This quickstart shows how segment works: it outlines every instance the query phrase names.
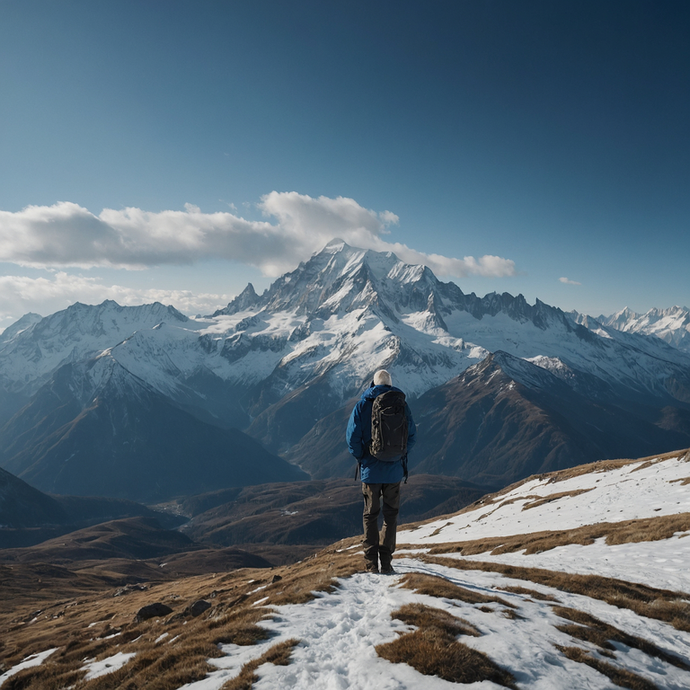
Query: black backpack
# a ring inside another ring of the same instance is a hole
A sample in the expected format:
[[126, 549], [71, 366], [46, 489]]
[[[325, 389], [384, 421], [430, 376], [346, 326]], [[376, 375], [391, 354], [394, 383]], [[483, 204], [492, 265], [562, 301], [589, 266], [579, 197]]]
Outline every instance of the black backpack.
[[406, 410], [405, 395], [401, 391], [389, 390], [377, 396], [373, 402], [371, 422], [371, 434], [372, 438], [369, 450], [370, 454], [377, 459], [389, 462], [396, 462], [405, 456], [407, 451], [408, 425]]

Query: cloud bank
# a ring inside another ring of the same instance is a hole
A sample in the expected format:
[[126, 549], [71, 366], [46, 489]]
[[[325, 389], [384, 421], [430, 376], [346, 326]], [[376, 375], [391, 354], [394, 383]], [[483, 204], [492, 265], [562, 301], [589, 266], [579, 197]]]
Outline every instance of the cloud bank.
[[582, 284], [579, 282], [571, 280], [566, 277], [560, 277], [559, 280], [562, 283], [572, 285], [580, 286]]
[[189, 314], [208, 313], [226, 305], [234, 295], [226, 294], [194, 293], [188, 290], [173, 290], [132, 288], [120, 285], [106, 285], [98, 277], [87, 277], [60, 271], [44, 277], [32, 278], [24, 276], [0, 276], [0, 330], [17, 319], [19, 315], [29, 312], [37, 312], [46, 315], [65, 308], [78, 301], [85, 301], [95, 305], [109, 298], [124, 306], [133, 306], [157, 301], [166, 304], [174, 304], [181, 312]]
[[96, 215], [75, 203], [60, 202], [52, 206], [30, 206], [18, 212], [0, 212], [0, 260], [35, 267], [75, 267], [88, 268], [100, 266], [134, 269], [156, 266], [190, 264], [212, 258], [224, 258], [256, 267], [266, 276], [275, 277], [291, 269], [337, 237], [354, 246], [381, 251], [392, 251], [405, 262], [426, 265], [439, 275], [460, 278], [472, 275], [500, 277], [516, 275], [514, 261], [496, 256], [455, 258], [419, 252], [403, 244], [387, 241], [390, 226], [398, 224], [399, 218], [390, 211], [376, 212], [362, 207], [354, 199], [344, 198], [311, 197], [293, 192], [274, 192], [262, 197], [259, 206], [267, 221], [250, 221], [229, 212], [204, 213], [197, 207], [187, 204], [184, 211], [149, 212], [137, 208], [107, 209]]

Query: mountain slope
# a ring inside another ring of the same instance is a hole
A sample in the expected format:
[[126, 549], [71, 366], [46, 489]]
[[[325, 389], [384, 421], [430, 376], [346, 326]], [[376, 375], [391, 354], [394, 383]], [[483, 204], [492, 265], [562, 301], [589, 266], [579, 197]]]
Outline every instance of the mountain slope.
[[[323, 386], [313, 394], [327, 405], [305, 402], [312, 393], [300, 395], [299, 405], [321, 406], [324, 416], [358, 394], [377, 367], [388, 366], [414, 397], [452, 378], [493, 351], [503, 350], [516, 357], [558, 359], [572, 368], [639, 395], [663, 397], [670, 403], [684, 386], [687, 400], [690, 357], [656, 339], [612, 330], [596, 332], [574, 322], [568, 315], [537, 300], [532, 307], [519, 295], [465, 295], [454, 283], [440, 283], [427, 267], [405, 265], [393, 255], [362, 250], [334, 241], [309, 260], [279, 279], [260, 297], [250, 287], [223, 310], [206, 319], [189, 319], [160, 305], [124, 309], [109, 301], [95, 308], [77, 305], [22, 329], [8, 342], [0, 345], [0, 374], [7, 390], [35, 391], [63, 362], [79, 360], [106, 349], [126, 369], [172, 400], [216, 415], [218, 425], [247, 426], [240, 409], [222, 411], [222, 398], [241, 397], [244, 413], [256, 417], [287, 395], [320, 380]], [[211, 404], [204, 401], [213, 385], [219, 389]], [[671, 391], [666, 384], [671, 378], [677, 382]]]
[[[290, 545], [325, 545], [342, 538], [358, 534], [362, 528], [362, 500], [360, 483], [351, 478], [257, 486], [200, 496], [180, 502], [182, 511], [191, 509], [192, 520], [180, 527], [180, 531], [200, 543], [225, 546], [238, 545], [245, 549], [251, 543]], [[417, 475], [403, 489], [400, 509], [406, 520], [417, 520], [458, 509], [471, 503], [485, 493], [486, 489], [455, 478]], [[197, 507], [213, 501], [216, 496], [219, 503], [202, 511]]]
[[[428, 391], [410, 404], [419, 430], [418, 443], [409, 456], [410, 472], [454, 476], [473, 482], [504, 485], [534, 473], [553, 471], [590, 461], [593, 457], [606, 458], [624, 457], [640, 452], [664, 451], [690, 444], [690, 411], [683, 408], [646, 406], [617, 398], [600, 379], [571, 370], [561, 363], [542, 362], [542, 366], [498, 351], [444, 384]], [[298, 464], [315, 478], [353, 476], [354, 461], [345, 444], [344, 432], [354, 401], [318, 421], [306, 435], [284, 455], [287, 459]]]
[[[690, 415], [686, 414], [665, 428], [654, 425], [657, 412], [619, 407], [607, 403], [606, 396], [586, 397], [543, 368], [501, 352], [497, 352], [458, 377], [422, 396], [415, 404], [416, 416], [421, 429], [419, 445], [409, 455], [413, 471], [458, 476], [472, 481], [505, 485], [531, 474], [553, 471], [581, 464], [595, 457], [608, 458], [632, 455], [637, 448], [643, 452], [664, 451], [690, 444]], [[589, 380], [579, 386], [592, 386]], [[644, 411], [653, 418], [645, 419]]]
[[47, 523], [58, 523], [67, 521], [67, 514], [61, 505], [53, 498], [35, 489], [5, 470], [0, 469], [0, 533], [3, 529], [12, 528], [34, 527]]
[[[51, 493], [108, 496], [150, 502], [225, 487], [305, 478], [299, 470], [267, 452], [255, 441], [238, 431], [209, 425], [170, 404], [168, 400], [132, 376], [110, 357], [104, 356], [84, 366], [66, 365], [34, 398], [27, 408], [0, 431], [0, 443], [4, 452], [3, 466], [40, 489]], [[60, 406], [55, 405], [55, 399], [64, 403]]]
[[41, 492], [4, 470], [0, 470], [0, 549], [31, 546], [73, 531], [99, 523], [125, 518], [139, 517], [156, 518], [168, 529], [175, 527], [182, 521], [179, 517], [151, 510], [143, 505], [131, 501], [96, 497], [89, 497], [50, 495]]
[[[148, 590], [112, 598], [112, 587], [99, 594], [80, 594], [78, 606], [66, 609], [75, 599], [41, 612], [31, 601], [0, 611], [0, 622], [14, 620], [14, 646], [0, 650], [8, 674], [18, 670], [17, 681], [36, 687], [79, 682], [92, 667], [90, 651], [97, 647], [104, 675], [93, 687], [145, 686], [157, 682], [192, 690], [219, 690], [230, 682], [261, 688], [326, 688], [431, 690], [456, 686], [609, 690], [614, 687], [677, 690], [687, 689], [690, 679], [690, 490], [690, 452], [682, 451], [660, 457], [600, 463], [532, 478], [476, 502], [459, 513], [401, 529], [394, 576], [363, 573], [359, 539], [345, 540], [300, 563], [273, 569], [209, 575], [152, 585]], [[166, 601], [174, 611], [153, 621], [134, 622], [136, 610], [155, 601]], [[211, 607], [195, 619], [186, 610], [204, 594]], [[19, 671], [19, 664], [34, 654], [37, 666]]]

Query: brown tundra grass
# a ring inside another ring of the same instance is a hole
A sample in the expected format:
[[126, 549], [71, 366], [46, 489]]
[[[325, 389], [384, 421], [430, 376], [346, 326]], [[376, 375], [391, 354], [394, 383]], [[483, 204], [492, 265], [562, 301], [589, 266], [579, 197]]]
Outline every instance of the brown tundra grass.
[[595, 575], [582, 575], [565, 573], [543, 569], [514, 566], [498, 563], [461, 560], [429, 555], [419, 555], [421, 560], [460, 570], [480, 570], [499, 573], [507, 577], [529, 581], [563, 591], [577, 594], [600, 600], [619, 608], [627, 608], [641, 616], [666, 622], [681, 631], [690, 632], [690, 602], [684, 594], [667, 590], [656, 589], [648, 586]]
[[678, 657], [663, 651], [651, 642], [635, 636], [630, 635], [613, 626], [606, 623], [587, 613], [573, 609], [558, 606], [554, 606], [553, 610], [559, 617], [572, 621], [576, 625], [566, 625], [556, 626], [558, 630], [578, 639], [594, 644], [603, 650], [616, 651], [612, 641], [618, 642], [629, 647], [638, 649], [649, 656], [656, 657], [682, 670], [690, 671], [690, 665]]
[[573, 544], [588, 545], [601, 538], [605, 538], [608, 545], [663, 540], [690, 530], [690, 512], [681, 514], [632, 520], [615, 523], [601, 523], [568, 530], [534, 532], [534, 533], [485, 538], [471, 541], [440, 544], [431, 546], [429, 554], [458, 553], [465, 555], [475, 555], [483, 553], [494, 555], [517, 552], [524, 550], [526, 554], [540, 553], [561, 546]]
[[[249, 645], [268, 638], [268, 632], [258, 623], [271, 615], [271, 606], [286, 603], [303, 603], [315, 596], [313, 592], [328, 591], [337, 585], [337, 578], [349, 576], [361, 569], [362, 557], [344, 549], [352, 544], [347, 540], [301, 562], [268, 570], [243, 569], [225, 574], [210, 574], [161, 583], [150, 583], [147, 591], [134, 591], [124, 596], [112, 597], [117, 585], [101, 584], [100, 591], [72, 592], [73, 599], [55, 599], [38, 614], [36, 605], [23, 601], [0, 606], [0, 674], [31, 654], [55, 647], [60, 648], [41, 665], [21, 671], [8, 679], [1, 690], [56, 690], [70, 687], [76, 690], [175, 690], [186, 683], [202, 679], [213, 669], [206, 660], [222, 655], [217, 644], [228, 643]], [[119, 670], [85, 682], [84, 659], [102, 660], [118, 652], [133, 652], [137, 654]], [[163, 601], [175, 611], [167, 617], [136, 623], [134, 619], [138, 608], [156, 601]], [[207, 599], [213, 607], [196, 619], [184, 614], [185, 607], [199, 599]], [[249, 668], [243, 675], [245, 685], [254, 675]]]
[[503, 591], [509, 592], [542, 601], [558, 602], [557, 598], [550, 594], [546, 594], [535, 590], [518, 586], [501, 587]]
[[463, 634], [464, 623], [456, 620], [447, 612], [418, 604], [403, 607], [391, 615], [418, 628], [414, 632], [402, 634], [392, 642], [379, 645], [375, 649], [379, 656], [392, 662], [408, 664], [424, 675], [437, 676], [450, 682], [466, 684], [488, 680], [508, 688], [516, 690], [515, 680], [511, 673], [501, 668], [486, 655], [456, 640], [456, 634]]
[[259, 658], [244, 665], [239, 675], [235, 678], [225, 683], [220, 690], [251, 690], [253, 683], [259, 680], [256, 670], [264, 663], [271, 663], [275, 665], [288, 665], [293, 648], [299, 644], [299, 640], [293, 639], [276, 644], [272, 647]]
[[593, 490], [593, 486], [592, 488], [574, 490], [570, 491], [557, 493], [542, 497], [537, 497], [530, 502], [525, 504], [522, 509], [523, 511], [544, 505], [562, 498], [566, 498], [575, 497]]
[[420, 628], [435, 627], [443, 630], [452, 636], [465, 635], [478, 637], [482, 634], [473, 624], [446, 611], [418, 603], [411, 603], [403, 606], [394, 613], [392, 617], [412, 626]]
[[418, 592], [422, 594], [442, 598], [455, 599], [471, 604], [479, 604], [496, 603], [511, 609], [516, 609], [515, 605], [499, 597], [486, 595], [455, 584], [439, 576], [417, 573], [409, 573], [400, 578], [401, 586]]
[[660, 690], [656, 685], [642, 677], [629, 671], [621, 669], [601, 660], [591, 657], [584, 649], [577, 647], [567, 647], [556, 645], [556, 648], [572, 661], [585, 664], [593, 668], [600, 673], [608, 677], [613, 684], [631, 690]]

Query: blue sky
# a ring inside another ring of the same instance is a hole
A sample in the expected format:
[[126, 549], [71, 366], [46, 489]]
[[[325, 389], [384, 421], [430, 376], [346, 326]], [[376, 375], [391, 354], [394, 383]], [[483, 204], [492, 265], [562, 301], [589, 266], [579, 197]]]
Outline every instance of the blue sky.
[[690, 4], [686, 2], [586, 1], [284, 2], [68, 1], [0, 0], [0, 328], [30, 310], [46, 314], [77, 300], [94, 303], [109, 296], [126, 305], [159, 299], [193, 313], [224, 303], [251, 280], [259, 290], [335, 235], [376, 248], [398, 248], [406, 260], [424, 260], [444, 279], [452, 279], [466, 292], [504, 291], [595, 315], [629, 307], [637, 311], [690, 303], [687, 263], [690, 249]]

